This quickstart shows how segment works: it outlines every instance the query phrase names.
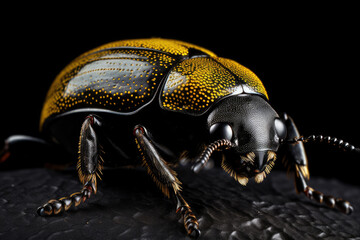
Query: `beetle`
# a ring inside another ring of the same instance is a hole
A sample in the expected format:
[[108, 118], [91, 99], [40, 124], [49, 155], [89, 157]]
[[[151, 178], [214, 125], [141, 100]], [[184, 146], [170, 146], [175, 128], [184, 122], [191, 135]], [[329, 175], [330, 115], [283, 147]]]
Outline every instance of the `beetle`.
[[83, 186], [80, 191], [59, 199], [53, 199], [38, 208], [37, 213], [42, 217], [61, 213], [84, 202], [97, 192], [97, 182], [101, 177], [104, 166], [117, 167], [142, 165], [165, 196], [175, 201], [176, 211], [183, 219], [185, 229], [189, 235], [195, 238], [201, 236], [197, 219], [190, 206], [181, 194], [181, 182], [173, 168], [179, 161], [185, 159], [193, 160], [192, 170], [197, 173], [204, 168], [211, 157], [218, 158], [223, 169], [243, 186], [252, 178], [260, 184], [271, 171], [280, 149], [284, 150], [284, 163], [289, 172], [294, 173], [296, 191], [330, 207], [335, 207], [347, 214], [352, 212], [353, 208], [348, 201], [323, 194], [307, 185], [306, 181], [309, 177], [308, 163], [304, 147], [305, 142], [324, 142], [352, 152], [360, 153], [360, 149], [340, 139], [321, 135], [305, 137], [301, 136], [292, 118], [285, 113], [279, 114], [270, 106], [268, 94], [262, 82], [251, 70], [232, 60], [220, 57], [208, 50], [196, 45], [176, 40], [158, 38], [125, 40], [109, 43], [82, 54], [65, 67], [54, 80], [47, 94], [40, 119], [40, 129], [45, 137], [41, 139], [27, 136], [11, 136], [5, 142], [5, 146], [0, 155], [0, 162], [4, 162], [20, 145], [28, 145], [51, 149], [51, 154], [55, 151], [64, 151], [73, 156], [78, 156], [77, 169], [80, 181]]

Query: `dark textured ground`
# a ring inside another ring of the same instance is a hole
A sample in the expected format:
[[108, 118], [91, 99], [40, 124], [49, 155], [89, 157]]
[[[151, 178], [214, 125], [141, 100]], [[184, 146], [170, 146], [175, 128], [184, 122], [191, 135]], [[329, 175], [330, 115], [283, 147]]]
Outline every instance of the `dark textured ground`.
[[[59, 198], [79, 190], [81, 186], [77, 179], [75, 170], [60, 172], [44, 169], [26, 169], [0, 172], [0, 239], [168, 239], [186, 239], [184, 227], [176, 214], [171, 201], [166, 199], [154, 185], [144, 171], [124, 169], [120, 170], [106, 170], [97, 195], [75, 211], [70, 211], [59, 216], [43, 218], [36, 215], [36, 210], [39, 205], [51, 198]], [[283, 172], [274, 172], [261, 184], [250, 182], [247, 187], [242, 187], [219, 168], [201, 172], [198, 176], [180, 167], [178, 170], [180, 178], [183, 182], [183, 195], [199, 219], [203, 239], [360, 239], [360, 190], [358, 186], [352, 186], [336, 180], [312, 179], [311, 183], [313, 187], [326, 193], [341, 197], [352, 202], [356, 212], [349, 216], [312, 202], [303, 196], [296, 194], [292, 183]]]

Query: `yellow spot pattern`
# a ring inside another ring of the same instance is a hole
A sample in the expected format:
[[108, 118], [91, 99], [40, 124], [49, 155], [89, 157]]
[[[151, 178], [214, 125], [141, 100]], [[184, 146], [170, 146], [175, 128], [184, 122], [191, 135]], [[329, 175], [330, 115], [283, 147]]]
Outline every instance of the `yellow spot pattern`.
[[[211, 51], [198, 46], [180, 41], [156, 38], [150, 39], [139, 39], [118, 41], [104, 45], [82, 54], [63, 69], [55, 79], [48, 92], [43, 108], [40, 121], [40, 129], [42, 129], [44, 122], [52, 116], [74, 110], [85, 108], [109, 109], [113, 111], [130, 113], [135, 111], [152, 101], [158, 89], [165, 80], [163, 91], [160, 96], [161, 106], [167, 110], [198, 114], [205, 111], [215, 101], [226, 95], [236, 92], [245, 84], [256, 92], [268, 96], [261, 82], [254, 73], [234, 61], [216, 57]], [[200, 57], [190, 58], [190, 49], [194, 49], [209, 57]]]
[[193, 48], [201, 51], [205, 53], [210, 56], [216, 56], [214, 53], [206, 49], [193, 44], [176, 40], [169, 39], [155, 38], [150, 39], [139, 39], [123, 40], [110, 43], [106, 44], [88, 52], [87, 52], [80, 56], [80, 58], [89, 54], [106, 49], [122, 47], [130, 47], [143, 48], [152, 49], [165, 52], [170, 54], [177, 55], [187, 56], [189, 52], [189, 48]]
[[235, 93], [240, 93], [245, 92], [242, 86], [245, 85], [254, 92], [262, 94], [267, 97], [266, 91], [263, 85], [257, 76], [247, 68], [231, 60], [217, 57], [199, 57], [197, 58], [187, 59], [175, 66], [169, 75], [163, 90], [161, 98], [162, 107], [168, 110], [188, 113], [198, 115], [203, 113], [216, 101], [228, 95]]
[[175, 58], [168, 55], [156, 52], [141, 50], [108, 50], [88, 55], [84, 58], [80, 58], [66, 67], [56, 78], [49, 90], [44, 105], [42, 112], [40, 126], [52, 115], [66, 112], [71, 110], [83, 108], [94, 108], [107, 109], [122, 112], [129, 112], [134, 111], [150, 101], [154, 96], [157, 89], [170, 67], [174, 64]]
[[227, 68], [232, 71], [232, 73], [236, 75], [242, 81], [255, 92], [260, 93], [266, 96], [267, 100], [268, 99], [268, 95], [264, 86], [260, 79], [249, 69], [232, 60], [223, 58], [216, 58], [216, 60]]

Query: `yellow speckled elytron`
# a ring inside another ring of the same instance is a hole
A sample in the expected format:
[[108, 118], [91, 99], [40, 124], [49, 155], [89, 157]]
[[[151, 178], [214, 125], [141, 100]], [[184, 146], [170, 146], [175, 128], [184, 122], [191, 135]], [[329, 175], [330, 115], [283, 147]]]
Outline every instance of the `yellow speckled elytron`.
[[213, 56], [212, 58], [206, 57], [191, 58], [183, 61], [173, 68], [167, 79], [162, 95], [162, 103], [164, 108], [175, 111], [182, 111], [195, 114], [205, 112], [213, 102], [225, 96], [236, 93], [243, 93], [244, 89], [241, 83], [246, 83], [252, 91], [248, 89], [245, 92], [255, 92], [264, 94], [267, 98], [267, 94], [263, 85], [256, 75], [246, 68], [234, 61]]
[[230, 94], [251, 93], [260, 94], [267, 98], [267, 93], [262, 83], [256, 75], [248, 69], [234, 61], [218, 57], [210, 51], [195, 45], [175, 40], [154, 38], [148, 39], [125, 40], [106, 44], [83, 54], [70, 63], [55, 79], [47, 95], [42, 112], [40, 125], [41, 129], [46, 120], [53, 116], [75, 110], [79, 111], [91, 108], [114, 111], [120, 113], [132, 113], [147, 105], [159, 94], [161, 107], [167, 110], [181, 112], [188, 114], [199, 115], [208, 110], [212, 103]]

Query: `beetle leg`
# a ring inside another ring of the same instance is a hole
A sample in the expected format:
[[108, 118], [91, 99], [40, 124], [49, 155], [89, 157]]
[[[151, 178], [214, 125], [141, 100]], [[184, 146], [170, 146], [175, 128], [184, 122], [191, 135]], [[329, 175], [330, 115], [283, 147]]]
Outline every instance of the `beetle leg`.
[[[301, 142], [294, 142], [292, 143], [286, 143], [286, 155], [283, 161], [289, 172], [294, 173], [295, 185], [297, 193], [304, 193], [308, 198], [316, 201], [320, 203], [324, 203], [328, 206], [332, 208], [336, 207], [344, 213], [349, 214], [353, 211], [353, 208], [348, 201], [346, 201], [340, 198], [335, 198], [329, 195], [325, 195], [320, 192], [315, 190], [307, 185], [306, 180], [310, 178], [308, 167], [308, 163], [303, 143]], [[284, 113], [283, 118], [287, 127], [287, 139], [293, 139], [300, 136], [293, 119]]]
[[[346, 214], [350, 214], [353, 212], [353, 208], [349, 202], [340, 198], [336, 198], [332, 196], [328, 195], [324, 195], [323, 193], [319, 192], [308, 186], [301, 170], [296, 170], [295, 173], [295, 183], [296, 189], [298, 193], [304, 193], [309, 199], [317, 201], [319, 203], [323, 203], [332, 208], [337, 208], [341, 211]], [[299, 169], [297, 165], [295, 169]]]
[[82, 125], [79, 144], [79, 160], [77, 166], [79, 178], [83, 186], [82, 191], [71, 194], [69, 197], [65, 197], [58, 200], [51, 200], [42, 206], [38, 208], [37, 213], [41, 216], [53, 215], [68, 210], [73, 203], [76, 206], [90, 198], [92, 193], [96, 194], [97, 190], [97, 177], [101, 179], [100, 176], [102, 169], [102, 159], [100, 155], [101, 148], [98, 141], [98, 137], [96, 133], [96, 128], [101, 127], [101, 123], [97, 117], [93, 115], [88, 115]]
[[[0, 163], [6, 163], [7, 166], [11, 166], [18, 167], [18, 166], [27, 167], [41, 166], [52, 155], [51, 153], [55, 150], [54, 146], [50, 145], [49, 143], [42, 139], [30, 136], [22, 135], [14, 135], [7, 138], [4, 142], [3, 148], [0, 152]], [[11, 161], [7, 161], [10, 157], [18, 160], [13, 163]], [[30, 159], [28, 158], [33, 158], [36, 157], [37, 162], [31, 161], [26, 161]], [[18, 163], [21, 161], [21, 164]]]
[[135, 140], [142, 158], [143, 166], [145, 166], [149, 175], [151, 176], [156, 184], [166, 196], [170, 198], [170, 194], [176, 202], [177, 208], [177, 213], [181, 213], [184, 220], [184, 226], [186, 230], [189, 235], [196, 238], [200, 236], [200, 232], [199, 227], [197, 220], [195, 216], [192, 212], [188, 204], [180, 194], [181, 188], [181, 183], [178, 179], [175, 171], [171, 169], [159, 154], [154, 145], [146, 130], [143, 126], [137, 125], [134, 129]]

